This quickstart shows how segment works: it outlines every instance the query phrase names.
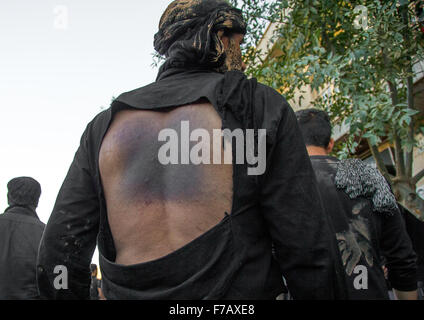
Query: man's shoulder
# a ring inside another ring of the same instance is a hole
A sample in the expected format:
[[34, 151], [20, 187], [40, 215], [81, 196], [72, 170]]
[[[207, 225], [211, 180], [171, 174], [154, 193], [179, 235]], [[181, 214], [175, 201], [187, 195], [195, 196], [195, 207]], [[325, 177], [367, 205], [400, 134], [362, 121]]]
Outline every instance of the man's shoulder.
[[88, 141], [93, 142], [92, 139], [96, 141], [103, 136], [108, 126], [112, 116], [111, 108], [102, 111], [95, 116], [87, 125], [85, 129], [81, 138], [81, 144], [82, 144]]
[[258, 123], [262, 129], [266, 129], [271, 142], [273, 141], [272, 137], [276, 137], [278, 129], [282, 121], [289, 121], [285, 124], [293, 125], [296, 121], [294, 111], [283, 95], [271, 87], [261, 83], [258, 83], [255, 92], [255, 114]]
[[259, 92], [263, 92], [263, 93], [278, 99], [284, 99], [285, 102], [284, 96], [280, 93], [280, 92], [268, 85], [258, 82], [257, 86], [257, 90], [259, 90]]
[[336, 157], [329, 155], [311, 155], [310, 158], [311, 162], [316, 163], [323, 163], [330, 164], [335, 165], [333, 164], [338, 164], [341, 160]]
[[337, 173], [338, 165], [340, 160], [334, 157], [328, 156], [310, 156], [311, 163], [317, 180], [318, 184], [320, 184], [322, 188], [335, 188], [335, 177]]
[[359, 159], [346, 159], [339, 162], [337, 169], [337, 173], [335, 181], [337, 188], [345, 191], [352, 200], [359, 197], [366, 197], [372, 199], [374, 211], [384, 213], [391, 215], [398, 211], [397, 202], [389, 184], [377, 168], [374, 167]]
[[20, 224], [26, 224], [35, 226], [35, 227], [44, 229], [45, 228], [45, 224], [38, 218], [24, 215], [20, 215], [15, 213], [10, 213], [6, 212], [2, 214], [0, 214], [0, 225], [3, 224], [13, 223], [14, 222]]
[[103, 122], [104, 122], [108, 121], [111, 115], [111, 108], [108, 108], [95, 115], [95, 117], [88, 123], [87, 128], [97, 127], [99, 125]]
[[266, 99], [267, 102], [266, 107], [267, 109], [278, 110], [282, 110], [286, 109], [291, 108], [288, 102], [285, 98], [280, 92], [273, 88], [267, 85], [260, 83], [258, 83], [256, 91], [256, 96], [262, 99]]

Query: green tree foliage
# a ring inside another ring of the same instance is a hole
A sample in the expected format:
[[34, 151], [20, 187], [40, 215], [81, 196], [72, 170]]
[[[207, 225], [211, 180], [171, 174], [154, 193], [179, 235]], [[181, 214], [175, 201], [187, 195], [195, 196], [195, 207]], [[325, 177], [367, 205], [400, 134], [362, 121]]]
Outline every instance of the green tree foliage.
[[[392, 185], [398, 201], [417, 216], [422, 218], [424, 211], [424, 204], [417, 196], [415, 192], [417, 182], [424, 176], [424, 171], [413, 177], [413, 148], [417, 143], [415, 136], [420, 131], [421, 115], [414, 104], [413, 93], [413, 64], [424, 60], [424, 37], [417, 18], [416, 7], [423, 1], [391, 0], [299, 0], [231, 0], [234, 4], [244, 11], [249, 22], [250, 33], [245, 46], [245, 59], [249, 65], [248, 74], [273, 87], [285, 95], [287, 99], [293, 99], [296, 93], [308, 87], [319, 92], [328, 91], [313, 102], [313, 106], [328, 111], [334, 124], [344, 124], [350, 128], [349, 136], [339, 147], [339, 157], [352, 156], [360, 141], [367, 141], [378, 167]], [[396, 175], [391, 175], [385, 166], [377, 146], [384, 141], [390, 142], [395, 150]], [[255, 49], [270, 22], [275, 23], [277, 27], [270, 40], [272, 44], [270, 52], [261, 52]]]

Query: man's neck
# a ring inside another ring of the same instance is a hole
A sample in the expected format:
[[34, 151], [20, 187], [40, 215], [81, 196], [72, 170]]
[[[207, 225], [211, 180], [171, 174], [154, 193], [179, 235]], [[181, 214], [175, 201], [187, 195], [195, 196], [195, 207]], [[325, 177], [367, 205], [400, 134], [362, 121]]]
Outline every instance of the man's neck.
[[306, 147], [308, 152], [309, 156], [327, 156], [328, 154], [326, 149], [322, 147], [314, 146], [308, 146]]

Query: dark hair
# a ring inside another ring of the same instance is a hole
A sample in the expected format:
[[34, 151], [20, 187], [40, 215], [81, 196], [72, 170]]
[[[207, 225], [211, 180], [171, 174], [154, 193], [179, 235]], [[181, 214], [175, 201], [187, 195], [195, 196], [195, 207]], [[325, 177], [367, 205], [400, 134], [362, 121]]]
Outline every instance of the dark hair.
[[332, 128], [329, 116], [326, 112], [316, 109], [305, 109], [296, 112], [296, 116], [304, 139], [305, 144], [308, 146], [315, 146], [327, 148], [328, 144], [330, 143], [331, 137]]
[[96, 264], [92, 264], [91, 263], [90, 268], [91, 273], [95, 271], [97, 272], [97, 265]]
[[15, 205], [22, 206], [33, 206], [37, 207], [41, 193], [41, 187], [39, 183], [35, 179], [28, 177], [18, 177], [18, 178], [11, 179], [7, 185], [8, 191], [8, 201], [11, 206]]

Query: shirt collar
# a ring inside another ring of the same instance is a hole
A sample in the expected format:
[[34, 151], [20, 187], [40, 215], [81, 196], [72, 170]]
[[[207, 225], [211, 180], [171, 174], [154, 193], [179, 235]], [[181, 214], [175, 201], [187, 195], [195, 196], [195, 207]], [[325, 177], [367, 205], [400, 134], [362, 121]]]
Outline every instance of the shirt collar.
[[216, 73], [218, 72], [210, 70], [203, 68], [205, 67], [198, 67], [192, 66], [185, 68], [179, 68], [175, 67], [165, 68], [162, 66], [159, 71], [157, 77], [156, 81], [160, 81], [166, 78], [171, 77], [178, 74], [189, 73]]
[[326, 155], [314, 155], [309, 157], [311, 158], [309, 159], [314, 160], [328, 160], [337, 161], [338, 163], [339, 159], [337, 158], [332, 156]]

